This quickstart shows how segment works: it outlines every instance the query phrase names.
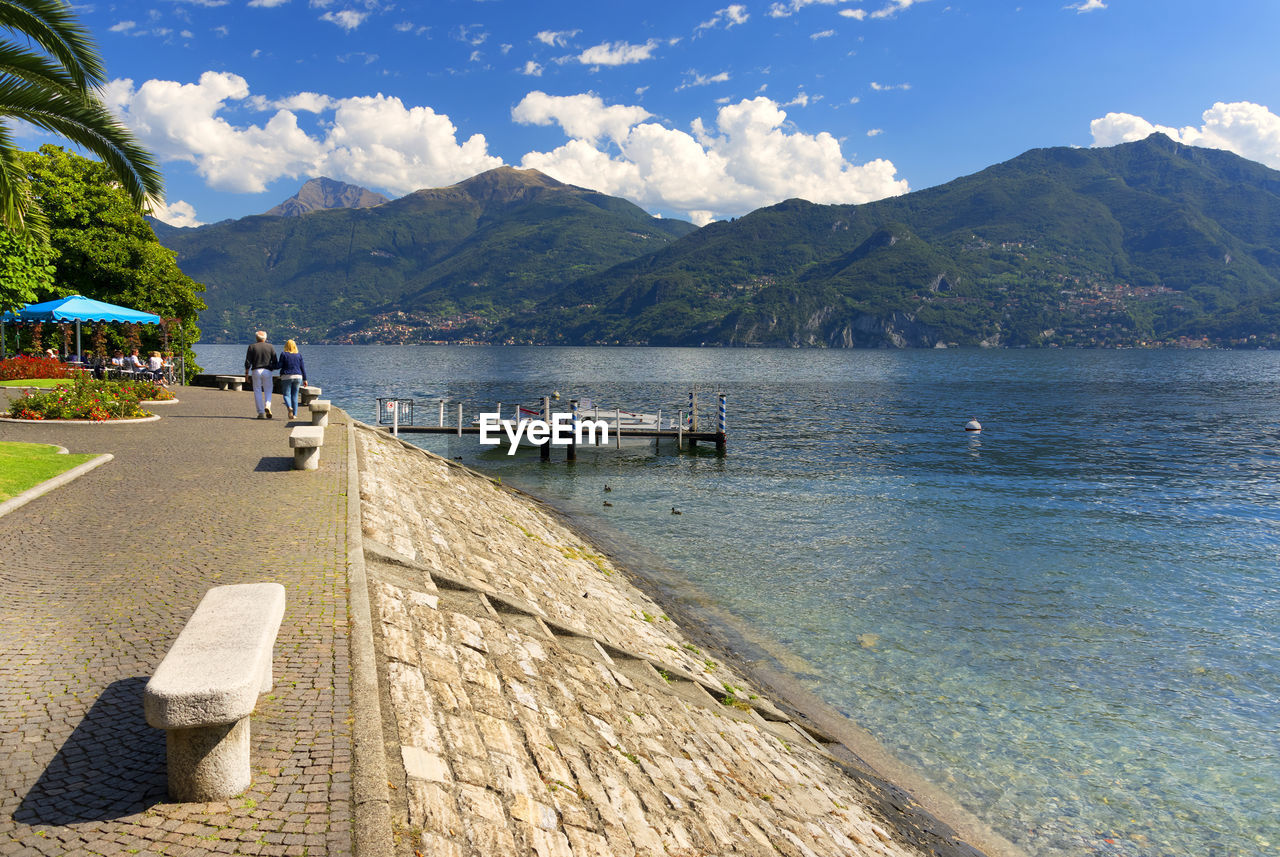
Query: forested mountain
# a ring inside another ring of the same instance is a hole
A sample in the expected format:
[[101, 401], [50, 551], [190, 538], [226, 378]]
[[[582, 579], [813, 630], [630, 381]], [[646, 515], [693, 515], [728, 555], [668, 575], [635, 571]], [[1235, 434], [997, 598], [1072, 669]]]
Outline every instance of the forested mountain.
[[208, 309], [201, 318], [205, 341], [242, 341], [255, 328], [266, 327], [278, 338], [294, 334], [313, 342], [327, 340], [384, 342], [463, 339], [487, 336], [494, 324], [534, 305], [572, 280], [655, 250], [696, 229], [690, 223], [654, 218], [627, 201], [554, 181], [540, 172], [503, 167], [446, 188], [422, 190], [375, 207], [317, 210], [294, 217], [259, 215], [192, 229], [157, 228], [159, 240], [176, 252], [183, 271], [205, 284]]
[[1215, 342], [1274, 344], [1280, 323], [1280, 173], [1226, 152], [1183, 146], [1158, 133], [1143, 141], [1102, 149], [1043, 148], [944, 185], [865, 205], [817, 205], [793, 199], [728, 222], [711, 224], [668, 248], [579, 281], [541, 308], [568, 342], [644, 342], [654, 344], [869, 346], [1124, 344], [1208, 337]]
[[299, 217], [252, 217], [192, 230], [160, 230], [187, 273], [207, 284], [210, 310], [201, 318], [207, 341], [242, 340], [255, 326], [295, 332], [313, 342], [484, 342], [694, 344], [852, 347], [970, 345], [1280, 344], [1280, 173], [1226, 152], [1185, 146], [1157, 134], [1143, 141], [1098, 149], [1042, 148], [944, 185], [864, 205], [819, 205], [795, 199], [705, 227], [652, 218], [629, 202], [554, 181], [538, 172], [499, 168], [448, 188], [424, 190], [371, 209], [318, 211]]

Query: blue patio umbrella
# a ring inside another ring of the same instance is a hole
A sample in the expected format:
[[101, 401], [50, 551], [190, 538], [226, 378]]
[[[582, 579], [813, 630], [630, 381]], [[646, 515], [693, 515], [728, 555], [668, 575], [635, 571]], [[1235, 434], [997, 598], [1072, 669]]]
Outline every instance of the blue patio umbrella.
[[34, 304], [27, 304], [16, 312], [7, 312], [0, 316], [0, 343], [3, 343], [3, 323], [65, 322], [72, 321], [76, 322], [76, 355], [82, 354], [80, 323], [86, 321], [113, 321], [117, 322], [159, 324], [161, 320], [159, 315], [119, 306], [78, 295], [74, 295]]

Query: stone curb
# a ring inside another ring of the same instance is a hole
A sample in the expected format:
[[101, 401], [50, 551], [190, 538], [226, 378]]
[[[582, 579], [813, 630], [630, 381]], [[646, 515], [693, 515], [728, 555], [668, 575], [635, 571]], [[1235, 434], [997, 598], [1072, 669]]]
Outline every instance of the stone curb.
[[365, 566], [361, 519], [360, 476], [354, 419], [347, 415], [347, 527], [350, 640], [353, 768], [352, 772], [354, 853], [359, 857], [392, 857], [394, 851], [388, 782], [377, 667], [368, 584]]
[[106, 426], [124, 424], [137, 424], [158, 421], [161, 417], [154, 414], [146, 417], [109, 420], [75, 420], [65, 419], [29, 420], [6, 417], [0, 417], [0, 421], [19, 424], [40, 425], [89, 425]]
[[0, 504], [0, 517], [55, 489], [72, 481], [114, 458], [112, 454], [107, 453], [98, 456], [56, 476]]

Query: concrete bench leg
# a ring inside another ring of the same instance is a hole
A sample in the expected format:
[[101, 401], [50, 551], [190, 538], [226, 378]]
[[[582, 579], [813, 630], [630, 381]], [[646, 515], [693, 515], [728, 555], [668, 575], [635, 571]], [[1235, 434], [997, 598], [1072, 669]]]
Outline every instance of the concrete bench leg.
[[243, 379], [237, 378], [231, 381], [230, 383], [232, 391], [242, 391], [244, 382]]
[[312, 447], [299, 447], [294, 449], [294, 458], [293, 469], [298, 470], [317, 470], [319, 466], [320, 447], [314, 446]]
[[243, 793], [251, 785], [250, 748], [250, 719], [247, 717], [234, 723], [187, 729], [167, 730], [166, 736], [169, 794], [177, 802], [207, 802], [224, 800]]
[[227, 391], [229, 388], [229, 380], [222, 378], [218, 378], [216, 382], [219, 390], [223, 391]]
[[316, 399], [309, 404], [311, 415], [311, 425], [323, 427], [327, 426], [329, 413], [331, 406], [331, 401], [323, 399]]

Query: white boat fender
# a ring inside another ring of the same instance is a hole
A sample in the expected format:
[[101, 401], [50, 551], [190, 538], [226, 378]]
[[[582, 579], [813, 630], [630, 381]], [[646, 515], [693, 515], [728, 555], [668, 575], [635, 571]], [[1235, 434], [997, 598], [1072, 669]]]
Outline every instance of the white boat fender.
[[975, 419], [970, 419], [964, 426], [965, 430], [969, 432], [978, 432], [982, 431], [982, 425]]

